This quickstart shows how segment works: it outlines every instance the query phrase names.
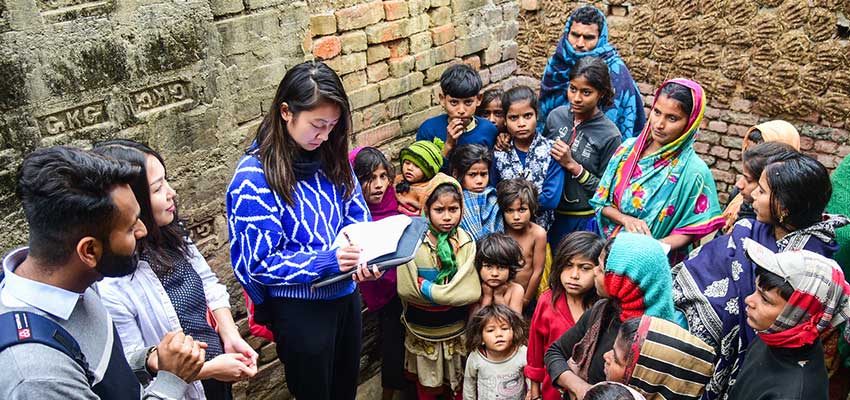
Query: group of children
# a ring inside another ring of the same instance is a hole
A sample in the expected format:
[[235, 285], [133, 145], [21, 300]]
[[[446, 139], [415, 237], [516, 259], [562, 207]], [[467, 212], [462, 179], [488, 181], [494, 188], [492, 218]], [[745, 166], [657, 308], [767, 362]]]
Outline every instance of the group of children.
[[[388, 273], [379, 281], [360, 284], [366, 306], [381, 316], [384, 398], [404, 387], [404, 377], [394, 371], [403, 370], [408, 377], [416, 376], [418, 398], [435, 398], [440, 392], [466, 398], [520, 399], [554, 391], [550, 379], [544, 379], [543, 354], [550, 343], [572, 326], [596, 298], [593, 276], [598, 260], [590, 254], [605, 242], [587, 229], [588, 200], [596, 188], [584, 185], [600, 175], [620, 140], [617, 128], [598, 110], [612, 95], [606, 64], [593, 58], [577, 69], [571, 94], [581, 106], [559, 116], [542, 135], [536, 131], [538, 102], [533, 90], [522, 85], [504, 92], [496, 88], [480, 94], [482, 82], [474, 70], [463, 64], [450, 67], [441, 77], [441, 103], [447, 113], [424, 122], [417, 133], [417, 140], [398, 154], [400, 168], [396, 174], [388, 158], [376, 148], [357, 148], [350, 158], [374, 221], [396, 213], [429, 218], [429, 233], [413, 261]], [[571, 238], [561, 241], [565, 231], [554, 237], [547, 235], [555, 219], [579, 218]], [[602, 119], [604, 134], [578, 134], [577, 125]], [[552, 258], [549, 243], [559, 244]], [[573, 160], [571, 146], [582, 158]], [[565, 185], [573, 188], [565, 194]]]
[[[538, 102], [534, 90], [520, 85], [505, 92], [490, 90], [480, 95], [481, 82], [474, 70], [463, 64], [450, 67], [442, 76], [440, 100], [447, 113], [422, 123], [415, 142], [399, 152], [400, 170], [396, 175], [387, 157], [375, 148], [356, 149], [350, 158], [374, 220], [398, 213], [429, 218], [429, 231], [414, 259], [376, 281], [360, 284], [368, 308], [381, 314], [384, 399], [413, 379], [419, 399], [561, 399], [564, 391], [585, 399], [638, 399], [655, 389], [660, 398], [697, 398], [713, 373], [715, 349], [687, 331], [684, 318], [674, 311], [668, 260], [661, 245], [650, 236], [624, 232], [606, 241], [598, 235], [590, 199], [621, 139], [618, 129], [600, 110], [613, 95], [606, 65], [599, 58], [582, 58], [570, 72], [569, 105], [552, 110], [542, 134], [536, 132]], [[765, 303], [788, 301], [798, 288], [785, 287], [761, 277], [756, 294]], [[787, 287], [797, 281], [783, 264], [768, 259], [759, 275], [778, 274]], [[769, 327], [776, 321], [777, 314], [753, 316], [753, 328]], [[846, 282], [837, 288], [849, 295]], [[767, 307], [753, 305], [754, 314]], [[781, 296], [768, 293], [781, 288]], [[650, 358], [656, 365], [643, 365]], [[661, 373], [647, 372], [662, 367]]]

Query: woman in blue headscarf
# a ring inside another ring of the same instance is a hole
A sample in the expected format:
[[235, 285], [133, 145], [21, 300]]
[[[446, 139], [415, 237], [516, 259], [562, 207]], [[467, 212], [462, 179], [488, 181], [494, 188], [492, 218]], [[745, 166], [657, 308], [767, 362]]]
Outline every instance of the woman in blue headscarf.
[[561, 105], [567, 103], [566, 93], [569, 86], [569, 72], [579, 58], [592, 56], [601, 58], [606, 61], [615, 93], [612, 104], [603, 109], [606, 115], [619, 129], [624, 140], [638, 135], [646, 122], [642, 98], [637, 86], [628, 69], [616, 50], [608, 41], [608, 27], [604, 15], [599, 9], [589, 5], [580, 7], [574, 11], [567, 22], [565, 29], [555, 52], [546, 65], [541, 84], [539, 121], [537, 125], [538, 132], [542, 132], [549, 112]]

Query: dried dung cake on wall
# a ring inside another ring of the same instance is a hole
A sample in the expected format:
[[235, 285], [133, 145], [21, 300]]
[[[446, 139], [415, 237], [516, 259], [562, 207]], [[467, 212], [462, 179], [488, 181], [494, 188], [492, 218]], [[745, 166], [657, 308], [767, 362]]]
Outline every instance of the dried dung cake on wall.
[[[847, 18], [850, 14], [850, 0], [815, 0], [811, 7], [806, 0], [638, 0], [629, 2], [615, 1], [593, 3], [608, 14], [611, 41], [623, 57], [636, 81], [656, 86], [668, 78], [682, 76], [695, 79], [705, 87], [711, 104], [723, 107], [738, 99], [752, 100], [754, 112], [764, 116], [784, 117], [841, 126], [850, 118], [850, 45], [847, 40]], [[520, 25], [518, 61], [521, 71], [539, 78], [556, 46], [571, 10], [584, 3], [541, 0], [537, 2], [523, 2], [526, 6], [518, 17]]]

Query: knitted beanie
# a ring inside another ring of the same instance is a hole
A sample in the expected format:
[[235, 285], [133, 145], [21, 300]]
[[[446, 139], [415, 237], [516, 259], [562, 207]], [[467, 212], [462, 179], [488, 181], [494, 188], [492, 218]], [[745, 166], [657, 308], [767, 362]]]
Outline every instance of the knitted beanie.
[[672, 278], [667, 256], [657, 240], [646, 235], [624, 232], [620, 232], [614, 240], [612, 247], [605, 263], [605, 288], [610, 298], [618, 300], [622, 311], [620, 315], [621, 322], [631, 318], [646, 315], [672, 320], [674, 316], [674, 306], [672, 294]]
[[443, 161], [442, 150], [444, 142], [438, 138], [434, 138], [433, 141], [420, 140], [413, 143], [400, 151], [400, 158], [402, 163], [406, 160], [411, 162], [421, 169], [426, 180], [433, 178], [442, 167]]

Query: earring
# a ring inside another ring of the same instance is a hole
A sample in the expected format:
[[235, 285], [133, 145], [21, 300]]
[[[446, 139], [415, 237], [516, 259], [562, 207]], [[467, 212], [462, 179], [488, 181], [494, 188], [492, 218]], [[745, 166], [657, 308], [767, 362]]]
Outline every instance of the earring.
[[787, 216], [787, 212], [782, 212], [779, 217], [779, 222], [780, 224], [784, 224], [784, 220]]

